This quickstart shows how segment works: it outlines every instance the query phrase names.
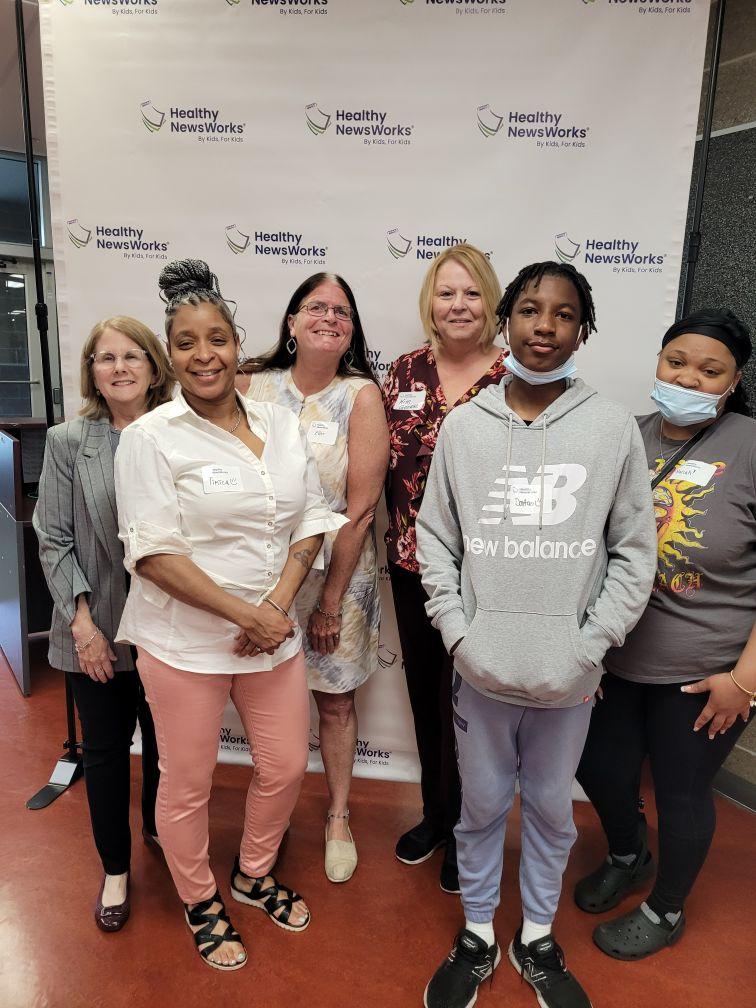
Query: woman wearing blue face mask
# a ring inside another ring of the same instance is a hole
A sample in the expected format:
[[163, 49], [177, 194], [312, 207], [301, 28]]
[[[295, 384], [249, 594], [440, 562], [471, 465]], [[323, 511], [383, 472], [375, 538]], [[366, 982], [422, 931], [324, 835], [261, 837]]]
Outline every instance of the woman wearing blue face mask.
[[[639, 419], [651, 474], [658, 543], [658, 565], [654, 589], [646, 611], [622, 647], [607, 652], [602, 700], [597, 703], [577, 776], [597, 810], [609, 843], [609, 856], [596, 871], [576, 884], [575, 901], [586, 912], [599, 913], [615, 907], [629, 891], [657, 874], [650, 896], [628, 913], [597, 926], [593, 940], [608, 956], [628, 960], [643, 958], [677, 942], [685, 928], [684, 903], [704, 863], [714, 833], [715, 819], [711, 782], [747, 723], [756, 688], [756, 424], [750, 417], [740, 377], [752, 351], [748, 329], [729, 311], [702, 310], [674, 324], [663, 337], [652, 398], [660, 410]], [[637, 812], [641, 765], [646, 755], [650, 757], [658, 815], [659, 863], [655, 868]]]

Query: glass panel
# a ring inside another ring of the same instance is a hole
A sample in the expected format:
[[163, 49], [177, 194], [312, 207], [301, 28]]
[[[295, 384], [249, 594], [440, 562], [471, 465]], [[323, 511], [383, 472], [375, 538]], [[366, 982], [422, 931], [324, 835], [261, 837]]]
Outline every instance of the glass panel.
[[0, 417], [26, 417], [32, 415], [31, 402], [29, 347], [26, 305], [26, 282], [24, 274], [0, 272]]
[[0, 241], [19, 244], [30, 244], [32, 239], [30, 224], [27, 173], [25, 161], [12, 157], [0, 157]]

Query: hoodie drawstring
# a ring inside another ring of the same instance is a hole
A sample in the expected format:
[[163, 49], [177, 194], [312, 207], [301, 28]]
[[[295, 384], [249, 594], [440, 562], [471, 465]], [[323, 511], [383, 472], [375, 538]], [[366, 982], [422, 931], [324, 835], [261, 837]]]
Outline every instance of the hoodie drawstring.
[[542, 447], [541, 454], [540, 477], [541, 490], [539, 508], [539, 532], [543, 527], [544, 497], [545, 491], [545, 472], [546, 450], [546, 416], [544, 412], [542, 416]]
[[508, 416], [508, 430], [507, 447], [505, 471], [504, 490], [504, 518], [509, 518], [509, 503], [508, 499], [510, 472], [512, 445], [513, 417], [511, 410]]

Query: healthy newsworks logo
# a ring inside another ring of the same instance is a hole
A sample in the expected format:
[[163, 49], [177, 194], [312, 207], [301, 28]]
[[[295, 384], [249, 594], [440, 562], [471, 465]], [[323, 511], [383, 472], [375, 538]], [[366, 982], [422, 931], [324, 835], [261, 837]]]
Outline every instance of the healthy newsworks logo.
[[221, 727], [219, 735], [219, 749], [223, 751], [249, 752], [249, 743], [247, 737], [242, 733], [238, 734], [227, 727]]
[[333, 124], [332, 134], [339, 137], [354, 137], [362, 140], [369, 145], [410, 145], [414, 130], [414, 125], [394, 121], [388, 112], [372, 108], [353, 109], [339, 108], [332, 112], [322, 110], [316, 102], [305, 106], [305, 116], [307, 128], [316, 136], [324, 135]]
[[402, 236], [398, 229], [392, 229], [387, 232], [386, 236], [388, 251], [395, 259], [403, 258], [408, 254], [412, 247], [412, 240]]
[[477, 108], [477, 121], [479, 130], [483, 135], [488, 137], [493, 136], [498, 133], [504, 121], [503, 117], [498, 115], [491, 109], [490, 105], [486, 104]]
[[314, 265], [325, 265], [328, 246], [312, 239], [303, 233], [286, 229], [270, 230], [256, 230], [248, 233], [234, 225], [225, 228], [226, 241], [231, 251], [238, 255], [250, 251], [255, 256], [276, 260], [283, 265], [307, 266]]
[[378, 649], [377, 656], [379, 665], [383, 668], [388, 668], [394, 665], [398, 657], [398, 653], [389, 648], [385, 644], [380, 644]]
[[108, 225], [97, 225], [93, 228], [87, 228], [75, 218], [67, 221], [67, 232], [69, 240], [78, 248], [82, 249], [89, 245], [93, 236], [95, 240], [92, 247], [101, 253], [119, 252], [124, 259], [168, 260], [169, 241], [158, 241], [147, 237], [147, 233], [145, 228], [122, 224]]
[[186, 135], [195, 140], [206, 143], [215, 142], [243, 142], [245, 138], [246, 123], [228, 119], [222, 114], [222, 110], [216, 107], [170, 105], [167, 113], [157, 108], [151, 101], [147, 100], [139, 105], [143, 126], [152, 133], [158, 132], [164, 125], [167, 119], [170, 127], [168, 132]]
[[306, 122], [309, 130], [315, 135], [321, 135], [326, 132], [331, 122], [331, 115], [326, 113], [319, 109], [317, 103], [311, 103], [305, 107]]
[[157, 109], [149, 100], [142, 103], [140, 107], [143, 123], [149, 132], [156, 132], [160, 130], [165, 120], [165, 113]]
[[560, 261], [566, 264], [573, 264], [576, 257], [579, 254], [581, 246], [570, 239], [566, 232], [555, 235], [555, 252]]
[[437, 10], [444, 10], [462, 15], [487, 14], [505, 14], [507, 0], [425, 0], [425, 6]]
[[[414, 256], [409, 257], [421, 260], [428, 260], [435, 259], [442, 251], [460, 243], [467, 242], [468, 238], [449, 233], [441, 234], [417, 234], [413, 237], [406, 237], [405, 233], [394, 227], [386, 233], [386, 243], [389, 254], [396, 259], [406, 258], [412, 251], [414, 246]], [[492, 252], [484, 252], [487, 258], [491, 258]]]
[[250, 241], [250, 236], [240, 231], [234, 224], [225, 228], [225, 232], [226, 242], [233, 253], [238, 254], [245, 252], [249, 245]]
[[[253, 9], [266, 8], [274, 9], [278, 13], [284, 15], [327, 15], [329, 0], [249, 0]], [[240, 0], [226, 0], [227, 3], [236, 4]]]
[[[85, 8], [98, 8], [107, 10], [116, 15], [127, 15], [154, 14], [158, 13], [160, 0], [79, 0], [81, 6]], [[75, 0], [58, 0], [62, 5], [67, 7], [72, 5]]]
[[363, 765], [375, 765], [388, 766], [392, 755], [391, 750], [380, 750], [371, 741], [358, 739], [356, 743], [355, 763]]
[[92, 235], [91, 229], [86, 228], [79, 224], [78, 219], [72, 219], [67, 222], [67, 233], [70, 240], [77, 248], [84, 248], [89, 242]]
[[508, 139], [525, 141], [538, 148], [585, 148], [590, 132], [590, 125], [577, 124], [567, 121], [563, 113], [546, 110], [525, 111], [519, 110], [511, 110], [504, 116], [507, 126], [504, 136]]
[[562, 262], [571, 264], [579, 268], [583, 266], [610, 266], [613, 273], [660, 273], [666, 261], [666, 253], [647, 247], [636, 238], [605, 236], [591, 236], [575, 242], [565, 231], [555, 235], [554, 242], [555, 253]]
[[367, 349], [368, 359], [373, 371], [379, 378], [383, 379], [386, 375], [391, 364], [391, 357], [386, 361], [383, 356], [383, 351], [374, 349]]
[[[636, 12], [642, 14], [687, 13], [692, 9], [695, 0], [604, 0], [604, 3], [613, 8]], [[584, 4], [588, 0], [583, 0]]]

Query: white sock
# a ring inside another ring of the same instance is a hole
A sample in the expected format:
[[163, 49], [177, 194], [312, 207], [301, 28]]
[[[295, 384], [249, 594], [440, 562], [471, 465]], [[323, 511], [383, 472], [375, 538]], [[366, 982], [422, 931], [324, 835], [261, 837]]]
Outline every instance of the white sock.
[[523, 944], [528, 945], [533, 942], [546, 937], [551, 933], [552, 925], [548, 924], [544, 925], [535, 923], [524, 917], [522, 928], [521, 940]]
[[488, 947], [492, 946], [495, 941], [494, 931], [492, 922], [483, 923], [473, 922], [466, 919], [465, 924], [465, 929], [471, 932], [482, 939]]

